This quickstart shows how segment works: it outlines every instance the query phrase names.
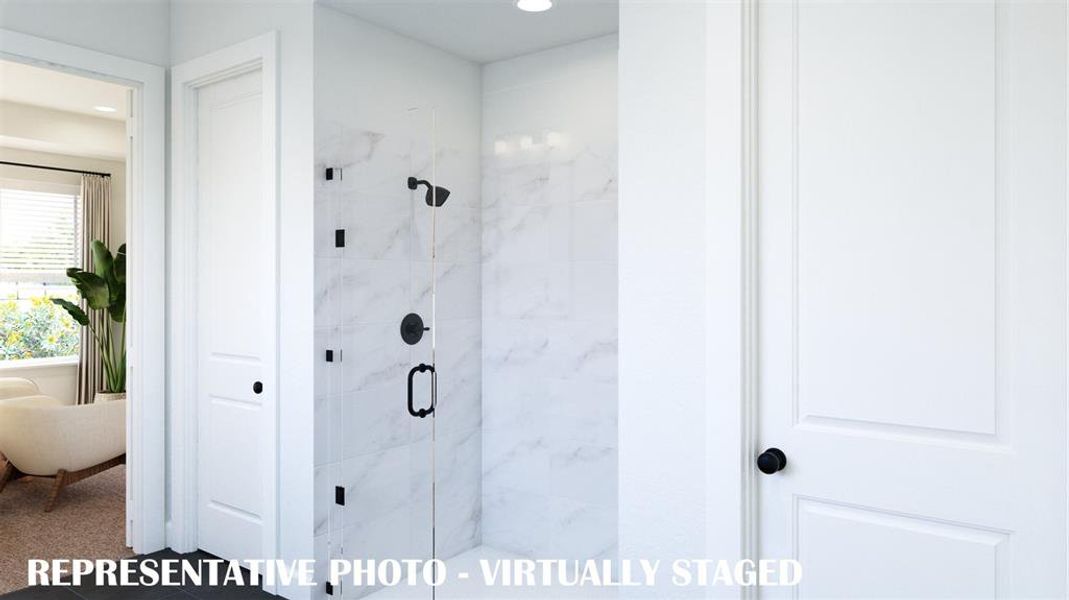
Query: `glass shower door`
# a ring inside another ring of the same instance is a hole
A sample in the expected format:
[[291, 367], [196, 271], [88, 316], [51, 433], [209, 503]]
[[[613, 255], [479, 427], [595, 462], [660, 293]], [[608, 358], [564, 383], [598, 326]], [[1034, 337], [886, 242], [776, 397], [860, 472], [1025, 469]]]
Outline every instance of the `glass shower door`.
[[[480, 272], [477, 143], [465, 149], [439, 143], [439, 114], [433, 109], [402, 110], [378, 120], [379, 129], [337, 132], [341, 168], [321, 188], [331, 229], [321, 232], [324, 288], [318, 300], [325, 324], [319, 334], [327, 352], [326, 398], [329, 435], [329, 467], [320, 470], [320, 496], [334, 500], [328, 515], [325, 556], [347, 560], [371, 561], [447, 559], [474, 547], [480, 539], [481, 483]], [[343, 583], [343, 597], [433, 598], [436, 591], [424, 584], [387, 586]]]
[[434, 558], [445, 561], [476, 546], [480, 542], [481, 520], [481, 277], [478, 142], [468, 127], [450, 121], [439, 108], [424, 108], [410, 113], [414, 131], [426, 134], [413, 136], [412, 172], [405, 182], [412, 195], [412, 312], [419, 315], [426, 328], [421, 340], [411, 346], [412, 411], [408, 411], [413, 439], [413, 527], [418, 530], [414, 538], [425, 559]]
[[[411, 295], [410, 312], [402, 323], [402, 331], [410, 348], [410, 363], [406, 385], [406, 411], [409, 418], [412, 443], [410, 472], [412, 493], [412, 534], [414, 558], [429, 560], [437, 558], [437, 514], [436, 491], [437, 467], [438, 383], [441, 374], [437, 364], [437, 347], [440, 337], [437, 316], [438, 293], [437, 230], [439, 211], [448, 194], [438, 181], [436, 111], [427, 107], [409, 110], [409, 119], [412, 135], [409, 173], [401, 182], [410, 193], [412, 244], [410, 267]], [[431, 588], [419, 597], [434, 597], [436, 591]]]
[[[434, 180], [433, 122], [426, 110], [399, 111], [373, 120], [376, 128], [336, 131], [335, 166], [316, 194], [329, 227], [318, 233], [321, 243], [317, 265], [323, 283], [317, 300], [323, 325], [318, 333], [324, 352], [323, 361], [328, 439], [328, 465], [317, 472], [320, 498], [328, 498], [322, 556], [349, 561], [375, 562], [431, 559], [434, 555], [435, 392], [433, 234], [433, 207], [426, 205], [427, 186], [419, 182]], [[424, 585], [383, 585], [382, 580], [355, 582], [346, 576], [331, 593], [343, 597], [432, 598], [433, 591]], [[432, 202], [444, 194], [431, 189]]]

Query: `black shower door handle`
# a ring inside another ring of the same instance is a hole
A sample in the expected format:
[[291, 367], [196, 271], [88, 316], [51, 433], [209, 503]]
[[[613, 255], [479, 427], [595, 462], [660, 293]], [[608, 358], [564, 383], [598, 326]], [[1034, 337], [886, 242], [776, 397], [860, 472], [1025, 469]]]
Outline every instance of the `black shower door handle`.
[[[424, 418], [434, 412], [434, 390], [436, 373], [433, 365], [420, 364], [411, 369], [408, 375], [408, 391], [407, 406], [409, 414], [415, 417]], [[417, 372], [422, 373], [428, 371], [431, 373], [432, 381], [432, 402], [430, 408], [416, 410], [414, 406], [414, 378]]]

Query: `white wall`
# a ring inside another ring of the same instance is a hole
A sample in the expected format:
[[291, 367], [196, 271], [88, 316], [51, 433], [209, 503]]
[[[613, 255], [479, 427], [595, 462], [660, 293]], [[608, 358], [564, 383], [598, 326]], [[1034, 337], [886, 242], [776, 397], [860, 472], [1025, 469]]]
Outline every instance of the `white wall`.
[[[621, 3], [620, 60], [620, 556], [669, 559], [704, 556], [730, 560], [742, 554], [739, 525], [747, 513], [737, 494], [743, 472], [738, 405], [742, 375], [737, 358], [743, 329], [739, 314], [740, 255], [738, 223], [741, 147], [739, 30], [743, 21], [738, 2], [701, 3], [676, 1]], [[636, 596], [682, 596], [684, 589], [630, 591]], [[738, 590], [721, 587], [711, 593], [738, 594]]]
[[486, 65], [483, 72], [483, 370], [483, 538], [486, 545], [534, 558], [590, 558], [615, 556], [617, 537], [617, 37], [612, 35]]
[[[312, 556], [313, 501], [313, 448], [314, 430], [313, 407], [313, 260], [314, 254], [313, 213], [313, 83], [312, 4], [310, 0], [287, 2], [176, 2], [171, 5], [170, 54], [176, 64], [273, 30], [279, 32], [280, 190], [280, 291], [279, 456], [281, 463], [279, 476], [280, 558], [291, 561]], [[294, 587], [279, 591], [288, 598], [304, 598], [311, 592], [306, 588]]]
[[123, 120], [105, 119], [76, 113], [5, 101], [0, 101], [0, 146], [78, 156], [123, 160], [127, 151], [126, 124]]
[[165, 66], [169, 65], [169, 1], [162, 0], [0, 0], [0, 28], [22, 33], [157, 65]]

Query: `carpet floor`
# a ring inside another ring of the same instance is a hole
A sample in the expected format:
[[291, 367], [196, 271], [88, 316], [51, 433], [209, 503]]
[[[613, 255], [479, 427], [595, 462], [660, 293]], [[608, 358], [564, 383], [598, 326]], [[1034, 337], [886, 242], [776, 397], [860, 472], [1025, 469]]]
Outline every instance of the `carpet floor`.
[[10, 482], [0, 494], [0, 595], [26, 586], [26, 561], [31, 558], [46, 559], [68, 558], [115, 559], [130, 557], [133, 553], [125, 544], [125, 466], [121, 465], [76, 483], [63, 490], [53, 511], [47, 514], [43, 511], [53, 480], [29, 477]]

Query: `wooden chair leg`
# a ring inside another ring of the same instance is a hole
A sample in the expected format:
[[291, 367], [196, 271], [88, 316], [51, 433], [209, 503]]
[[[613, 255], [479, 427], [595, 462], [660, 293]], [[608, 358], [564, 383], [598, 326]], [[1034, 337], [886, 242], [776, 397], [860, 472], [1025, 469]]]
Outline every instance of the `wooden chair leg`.
[[0, 491], [1, 493], [9, 482], [16, 478], [16, 470], [9, 460], [5, 465], [3, 472], [0, 476]]
[[52, 511], [57, 501], [59, 495], [66, 482], [67, 472], [66, 470], [59, 470], [55, 477], [55, 480], [44, 510], [46, 513]]

